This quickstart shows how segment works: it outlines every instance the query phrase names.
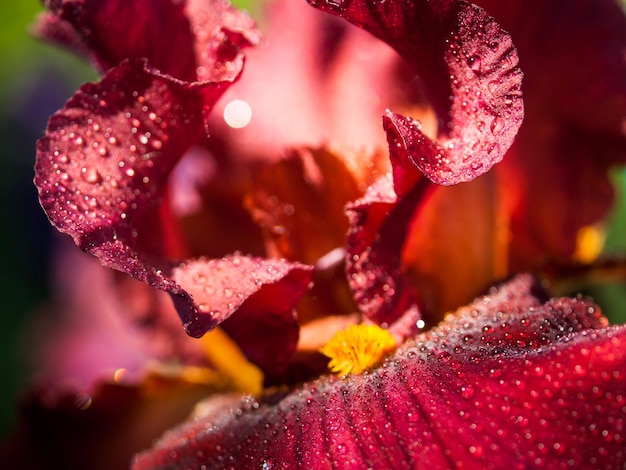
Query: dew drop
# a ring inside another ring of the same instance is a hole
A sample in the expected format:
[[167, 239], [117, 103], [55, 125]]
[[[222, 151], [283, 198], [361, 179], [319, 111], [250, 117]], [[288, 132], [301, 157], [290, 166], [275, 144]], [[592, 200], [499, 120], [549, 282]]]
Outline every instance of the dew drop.
[[473, 56], [468, 59], [468, 61], [471, 69], [475, 72], [481, 71], [480, 70], [482, 66], [482, 59], [478, 56]]
[[68, 162], [69, 160], [67, 155], [62, 153], [57, 155], [56, 156], [56, 161], [63, 164]]
[[81, 411], [85, 411], [86, 410], [91, 406], [92, 402], [92, 397], [89, 395], [85, 393], [78, 393], [74, 398], [74, 404], [77, 409]]
[[460, 392], [462, 397], [468, 399], [473, 397], [475, 393], [475, 388], [471, 385], [466, 385], [462, 387], [461, 388]]
[[504, 126], [504, 124], [503, 120], [499, 117], [495, 117], [491, 123], [490, 125], [490, 129], [493, 135], [497, 134], [501, 131]]
[[81, 168], [81, 173], [82, 177], [85, 181], [89, 183], [94, 184], [98, 183], [101, 179], [100, 175], [98, 171], [95, 167], [85, 167]]

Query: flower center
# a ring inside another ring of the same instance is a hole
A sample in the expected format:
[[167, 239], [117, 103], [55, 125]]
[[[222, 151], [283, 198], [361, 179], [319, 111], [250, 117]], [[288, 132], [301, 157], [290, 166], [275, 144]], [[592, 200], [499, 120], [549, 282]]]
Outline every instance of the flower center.
[[330, 370], [341, 376], [345, 376], [349, 374], [359, 374], [379, 363], [384, 357], [396, 348], [396, 344], [392, 335], [386, 330], [374, 325], [350, 325], [347, 329], [337, 332], [319, 351], [330, 358], [328, 366]]

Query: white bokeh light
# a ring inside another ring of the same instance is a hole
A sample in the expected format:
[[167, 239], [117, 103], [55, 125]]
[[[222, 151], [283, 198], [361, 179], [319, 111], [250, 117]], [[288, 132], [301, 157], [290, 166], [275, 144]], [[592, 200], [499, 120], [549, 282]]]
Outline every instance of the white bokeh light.
[[223, 116], [226, 124], [232, 128], [238, 129], [246, 126], [251, 122], [252, 112], [250, 105], [245, 101], [237, 99], [230, 102], [225, 106]]

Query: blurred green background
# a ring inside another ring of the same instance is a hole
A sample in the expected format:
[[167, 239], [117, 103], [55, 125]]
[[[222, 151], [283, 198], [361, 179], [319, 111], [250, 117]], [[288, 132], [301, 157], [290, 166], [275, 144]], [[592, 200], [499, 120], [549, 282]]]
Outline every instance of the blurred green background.
[[[14, 2], [3, 0], [0, 4], [0, 144], [0, 216], [3, 223], [0, 244], [0, 294], [2, 326], [0, 330], [0, 369], [3, 375], [0, 385], [0, 437], [9, 430], [13, 422], [18, 392], [27, 385], [30, 372], [22, 358], [23, 352], [29, 348], [29, 339], [24, 330], [27, 321], [48, 294], [48, 256], [57, 236], [51, 228], [39, 206], [35, 189], [32, 183], [36, 141], [42, 134], [48, 117], [63, 105], [81, 83], [97, 78], [87, 64], [70, 54], [40, 42], [29, 35], [28, 29], [41, 8], [37, 0], [21, 0]], [[626, 253], [626, 171], [615, 172], [614, 179], [620, 194], [620, 200], [614, 211], [606, 249]], [[588, 291], [617, 323], [626, 321], [626, 290], [622, 283], [594, 288]], [[239, 5], [256, 3], [239, 0]]]

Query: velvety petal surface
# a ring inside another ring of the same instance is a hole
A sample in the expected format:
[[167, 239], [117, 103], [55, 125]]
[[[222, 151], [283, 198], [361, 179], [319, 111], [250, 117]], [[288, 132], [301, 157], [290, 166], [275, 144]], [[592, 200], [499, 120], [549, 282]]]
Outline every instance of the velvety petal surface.
[[200, 313], [207, 318], [207, 324], [199, 329], [199, 335], [209, 328], [228, 319], [222, 326], [240, 346], [246, 356], [270, 375], [278, 374], [286, 368], [297, 343], [299, 328], [294, 308], [308, 287], [312, 277], [312, 267], [282, 260], [254, 258], [236, 254], [217, 260], [201, 259], [187, 262], [174, 269], [172, 278], [191, 295]]
[[211, 413], [167, 433], [152, 450], [139, 455], [134, 462], [134, 470], [187, 468], [192, 469], [257, 467], [274, 468], [457, 468], [564, 468], [568, 467], [619, 468], [626, 462], [624, 427], [626, 423], [625, 369], [626, 363], [626, 329], [610, 326], [593, 303], [575, 299], [553, 299], [544, 302], [544, 294], [529, 276], [522, 276], [466, 307], [434, 329], [415, 338], [376, 369], [362, 375], [339, 378], [322, 378], [288, 394], [260, 403], [247, 399], [225, 411]]
[[48, 0], [44, 3], [50, 11], [43, 13], [35, 27], [35, 33], [43, 38], [60, 43], [88, 56], [102, 72], [129, 58], [146, 58], [152, 66], [179, 79], [189, 81], [220, 80], [233, 79], [240, 72], [242, 64], [241, 49], [259, 42], [259, 35], [251, 18], [244, 13], [235, 9], [225, 0], [189, 0], [183, 1], [161, 0], [118, 0], [103, 2], [96, 0]]
[[189, 296], [167, 275], [169, 264], [163, 255], [162, 235], [158, 221], [160, 199], [170, 172], [185, 151], [203, 133], [203, 113], [221, 94], [230, 82], [189, 84], [157, 73], [142, 60], [124, 62], [111, 70], [100, 82], [83, 86], [49, 121], [45, 136], [38, 141], [35, 180], [41, 203], [52, 223], [62, 232], [71, 236], [80, 248], [97, 256], [103, 265], [125, 272], [142, 281], [171, 293], [184, 323], [191, 325], [198, 313]]
[[439, 129], [435, 142], [422, 133], [419, 123], [394, 113], [387, 113], [384, 118], [386, 133], [395, 132], [403, 137], [397, 142], [408, 150], [414, 164], [434, 182], [447, 185], [470, 180], [484, 173], [502, 158], [514, 139], [523, 117], [523, 105], [521, 97], [521, 73], [518, 67], [517, 53], [508, 34], [482, 9], [472, 4], [461, 1], [428, 2], [424, 1], [411, 2], [397, 1], [380, 2], [367, 0], [309, 0], [312, 5], [338, 15], [370, 32], [393, 47], [416, 68], [439, 119]]

